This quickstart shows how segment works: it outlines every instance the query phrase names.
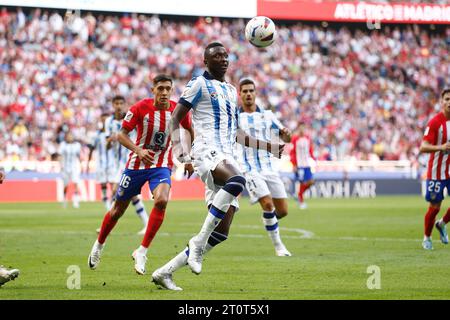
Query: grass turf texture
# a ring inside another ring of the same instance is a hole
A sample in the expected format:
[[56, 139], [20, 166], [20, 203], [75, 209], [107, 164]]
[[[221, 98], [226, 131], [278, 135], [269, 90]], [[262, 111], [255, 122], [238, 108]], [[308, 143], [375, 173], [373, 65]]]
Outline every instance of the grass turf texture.
[[[166, 214], [166, 219], [148, 252], [147, 275], [139, 276], [134, 272], [131, 252], [140, 245], [141, 237], [135, 233], [143, 227], [131, 206], [107, 240], [99, 268], [93, 272], [87, 265], [87, 258], [104, 214], [102, 203], [81, 203], [81, 209], [64, 209], [57, 203], [0, 204], [0, 264], [21, 269], [19, 278], [0, 287], [0, 299], [182, 299], [236, 299], [241, 300], [254, 299], [450, 299], [450, 288], [446, 280], [450, 275], [450, 248], [440, 243], [437, 230], [433, 230], [434, 250], [429, 252], [422, 249], [423, 218], [427, 205], [421, 197], [379, 197], [375, 199], [311, 199], [307, 210], [299, 210], [293, 200], [289, 202], [290, 216], [280, 221], [281, 233], [287, 248], [293, 253], [293, 257], [276, 257], [270, 240], [262, 225], [260, 207], [249, 205], [247, 199], [240, 199], [241, 210], [235, 217], [229, 239], [205, 257], [202, 274], [196, 277], [187, 267], [175, 272], [174, 281], [185, 290], [178, 293], [159, 289], [150, 281], [152, 272], [170, 259], [183, 248], [191, 236], [198, 232], [206, 212], [203, 201], [171, 201]], [[381, 271], [381, 290], [369, 290], [367, 267], [377, 265]], [[67, 281], [71, 274], [66, 271], [72, 265], [79, 266], [81, 275], [81, 290], [68, 290]], [[152, 204], [147, 201], [146, 207], [149, 212]], [[446, 209], [445, 202], [440, 217]]]

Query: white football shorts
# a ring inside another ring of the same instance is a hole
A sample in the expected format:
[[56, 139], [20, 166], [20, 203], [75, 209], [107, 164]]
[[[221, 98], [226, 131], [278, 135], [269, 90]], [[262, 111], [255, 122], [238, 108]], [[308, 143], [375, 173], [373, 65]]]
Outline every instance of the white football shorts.
[[[222, 153], [219, 149], [204, 142], [198, 142], [193, 145], [191, 152], [191, 157], [193, 160], [193, 166], [196, 173], [201, 179], [205, 185], [205, 200], [208, 206], [212, 203], [216, 194], [222, 187], [214, 183], [214, 179], [212, 173], [216, 168], [218, 164], [224, 161], [234, 166], [239, 171], [239, 166], [232, 154], [228, 154]], [[232, 201], [231, 205], [235, 207], [237, 212], [239, 209], [239, 204], [237, 198]]]
[[63, 177], [64, 186], [67, 186], [69, 183], [70, 182], [77, 184], [79, 183], [81, 179], [80, 178], [81, 172], [80, 168], [70, 168], [69, 170], [65, 169], [62, 172], [62, 179]]
[[287, 194], [285, 189], [284, 184], [278, 174], [274, 173], [265, 174], [263, 175], [258, 172], [249, 172], [244, 174], [246, 181], [246, 187], [248, 191], [250, 196], [250, 200], [251, 204], [258, 202], [262, 197], [270, 195], [273, 199], [283, 199], [287, 198]]

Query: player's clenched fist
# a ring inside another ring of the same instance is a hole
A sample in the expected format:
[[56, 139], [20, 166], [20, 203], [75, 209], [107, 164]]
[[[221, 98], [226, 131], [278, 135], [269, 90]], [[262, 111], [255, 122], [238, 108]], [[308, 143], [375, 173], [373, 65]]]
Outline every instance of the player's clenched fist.
[[154, 157], [154, 156], [149, 150], [145, 149], [139, 149], [137, 152], [137, 154], [140, 160], [144, 162], [146, 165], [150, 165], [153, 163]]

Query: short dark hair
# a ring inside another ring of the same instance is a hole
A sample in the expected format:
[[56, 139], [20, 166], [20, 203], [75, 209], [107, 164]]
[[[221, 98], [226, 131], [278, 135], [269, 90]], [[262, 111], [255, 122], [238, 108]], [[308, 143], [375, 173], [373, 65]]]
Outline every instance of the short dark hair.
[[115, 95], [112, 99], [112, 101], [113, 103], [118, 100], [121, 100], [125, 101], [125, 98], [121, 95]]
[[223, 47], [225, 46], [221, 43], [219, 42], [212, 42], [210, 43], [206, 46], [206, 47], [204, 51], [204, 58], [206, 58], [207, 51], [211, 48], [216, 47]]
[[445, 88], [441, 93], [441, 99], [443, 99], [445, 94], [450, 93], [450, 88]]
[[247, 78], [243, 79], [239, 82], [239, 88], [241, 91], [242, 87], [242, 86], [246, 85], [251, 84], [256, 88], [255, 82], [251, 79]]
[[156, 75], [153, 79], [153, 85], [155, 85], [160, 82], [163, 81], [170, 81], [172, 85], [173, 81], [172, 78], [169, 76], [165, 74], [160, 74]]

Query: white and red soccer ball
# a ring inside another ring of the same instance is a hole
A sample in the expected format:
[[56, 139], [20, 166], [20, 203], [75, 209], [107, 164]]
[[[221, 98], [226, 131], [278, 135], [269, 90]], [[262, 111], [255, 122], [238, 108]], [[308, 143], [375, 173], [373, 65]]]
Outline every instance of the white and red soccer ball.
[[251, 19], [247, 24], [245, 30], [245, 36], [248, 41], [253, 45], [260, 48], [269, 46], [275, 41], [276, 35], [276, 30], [274, 22], [270, 18], [263, 16], [258, 16]]

